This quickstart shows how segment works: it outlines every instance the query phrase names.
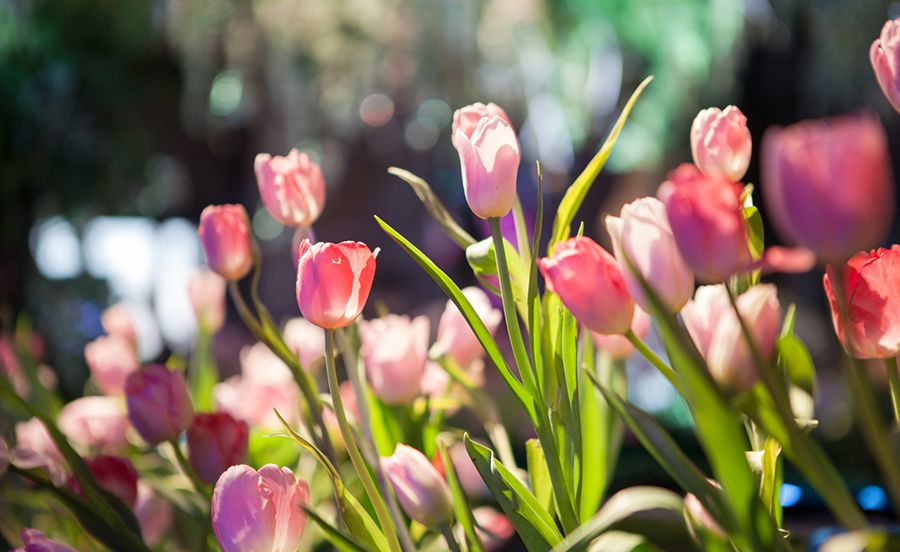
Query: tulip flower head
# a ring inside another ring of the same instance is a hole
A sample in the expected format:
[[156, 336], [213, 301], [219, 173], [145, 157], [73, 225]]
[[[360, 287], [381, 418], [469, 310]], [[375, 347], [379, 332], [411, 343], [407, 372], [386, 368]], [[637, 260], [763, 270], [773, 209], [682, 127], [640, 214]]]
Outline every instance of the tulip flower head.
[[512, 208], [516, 195], [516, 182], [520, 156], [518, 140], [511, 126], [504, 118], [494, 116], [481, 118], [471, 135], [467, 135], [462, 128], [457, 128], [454, 133], [453, 143], [458, 151], [461, 165], [465, 197], [470, 208], [474, 214], [483, 219], [504, 217]]
[[273, 156], [269, 154], [258, 154], [254, 163], [257, 182], [264, 204], [274, 219], [288, 226], [311, 226], [319, 216], [325, 204], [325, 182], [320, 166], [307, 155], [293, 148], [287, 156]]
[[125, 383], [128, 376], [139, 369], [139, 360], [133, 343], [119, 336], [110, 335], [101, 337], [87, 344], [84, 350], [84, 356], [94, 381], [104, 394], [111, 395], [122, 395]]
[[195, 415], [192, 423], [187, 432], [187, 438], [189, 454], [189, 462], [192, 468], [203, 481], [213, 484], [226, 469], [243, 461], [248, 449], [249, 430], [246, 423], [235, 419], [225, 411], [215, 413], [199, 413]]
[[142, 536], [146, 544], [152, 547], [160, 543], [172, 525], [173, 517], [173, 508], [171, 503], [157, 492], [147, 483], [139, 481], [137, 485], [137, 498], [133, 508], [134, 514], [140, 525]]
[[300, 392], [288, 366], [262, 342], [242, 349], [240, 354], [241, 374], [229, 378], [214, 387], [214, 396], [216, 408], [227, 412], [237, 419], [242, 420], [252, 427], [273, 428], [280, 428], [281, 424], [274, 412], [275, 408], [290, 423], [295, 423], [299, 418], [299, 408]]
[[137, 339], [133, 319], [128, 309], [124, 304], [118, 303], [107, 308], [101, 315], [101, 323], [104, 330], [108, 335], [120, 337], [135, 346]]
[[[888, 358], [900, 355], [900, 265], [900, 245], [895, 245], [890, 249], [880, 248], [870, 252], [861, 252], [851, 258], [843, 268], [842, 280], [838, 278], [838, 268], [829, 265], [824, 280], [824, 287], [829, 300], [835, 330], [844, 347], [853, 356], [864, 359]], [[835, 289], [839, 281], [843, 281], [842, 302], [838, 300]], [[842, 317], [839, 309], [841, 304], [845, 305], [846, 313]]]
[[198, 232], [210, 268], [228, 281], [238, 281], [252, 269], [253, 259], [249, 220], [245, 208], [240, 205], [210, 205], [205, 208], [201, 214]]
[[444, 479], [423, 453], [402, 443], [397, 445], [393, 455], [389, 457], [381, 457], [382, 466], [396, 493], [401, 506], [409, 517], [430, 528], [438, 528], [451, 522], [453, 517], [453, 507], [449, 489]]
[[[134, 506], [137, 498], [138, 473], [128, 458], [106, 455], [99, 455], [92, 458], [87, 458], [85, 462], [93, 477], [102, 488], [117, 497], [129, 507]], [[74, 492], [80, 496], [84, 496], [83, 491], [75, 479], [71, 476], [69, 483]]]
[[364, 360], [369, 383], [374, 394], [387, 404], [396, 405], [411, 403], [421, 392], [421, 381], [424, 373], [427, 356], [429, 333], [429, 321], [424, 315], [411, 319], [407, 316], [393, 314], [384, 317], [365, 321], [360, 327], [361, 353]]
[[300, 244], [296, 289], [298, 306], [305, 319], [324, 329], [335, 329], [348, 326], [359, 316], [368, 298], [373, 281], [378, 249], [373, 252], [363, 243], [348, 241], [337, 243], [320, 242], [313, 244], [305, 240]]
[[297, 480], [290, 469], [268, 464], [256, 470], [246, 465], [239, 465], [228, 468], [218, 479], [212, 496], [211, 515], [213, 530], [219, 544], [224, 552], [295, 552], [299, 546], [308, 516], [303, 508], [309, 504], [309, 487], [305, 480]]
[[24, 546], [14, 549], [10, 552], [77, 552], [75, 549], [63, 543], [51, 539], [39, 530], [31, 528], [22, 528], [20, 532], [20, 537]]
[[[432, 354], [437, 357], [445, 354], [450, 356], [461, 368], [466, 368], [474, 361], [484, 356], [484, 350], [470, 326], [458, 308], [452, 300], [448, 300], [439, 321], [436, 341], [432, 349]], [[502, 320], [502, 312], [492, 307], [490, 299], [484, 291], [477, 287], [471, 286], [462, 290], [464, 296], [468, 299], [478, 316], [484, 323], [489, 333], [493, 335]]]
[[154, 364], [146, 367], [128, 377], [125, 390], [129, 418], [137, 431], [148, 443], [155, 444], [176, 439], [190, 425], [194, 415], [193, 408], [183, 376], [179, 371], [171, 371], [164, 365]]
[[191, 275], [188, 285], [188, 294], [198, 325], [202, 326], [206, 331], [213, 333], [219, 330], [223, 326], [225, 318], [225, 302], [226, 282], [221, 276], [208, 269], [200, 268]]
[[325, 338], [321, 328], [302, 318], [297, 317], [290, 320], [286, 323], [283, 333], [285, 342], [292, 353], [298, 357], [300, 364], [305, 371], [312, 372], [322, 365], [325, 353]]
[[485, 118], [498, 117], [507, 123], [511, 129], [512, 124], [506, 112], [499, 106], [492, 102], [485, 104], [477, 102], [458, 109], [454, 112], [451, 130], [451, 139], [454, 145], [458, 150], [457, 141], [457, 131], [459, 131], [466, 137], [471, 139], [476, 130], [481, 119]]
[[[591, 332], [598, 349], [604, 351], [612, 360], [623, 360], [634, 354], [634, 347], [626, 337], [621, 335], [607, 335]], [[635, 306], [633, 318], [631, 324], [631, 331], [638, 337], [642, 339], [649, 333], [651, 318], [640, 306]]]
[[548, 290], [558, 294], [563, 303], [581, 324], [598, 333], [607, 334], [625, 334], [630, 328], [634, 310], [634, 305], [623, 274], [615, 258], [592, 239], [581, 236], [557, 244], [551, 256], [538, 260]]
[[870, 48], [870, 60], [878, 82], [882, 90], [894, 109], [900, 112], [900, 22], [892, 19], [885, 22], [878, 38], [874, 40]]
[[722, 110], [718, 108], [710, 108], [700, 111], [693, 122], [690, 134], [692, 154], [696, 166], [704, 173], [714, 176], [721, 176], [733, 182], [739, 182], [747, 172], [752, 152], [752, 141], [745, 116], [738, 108], [732, 105]]
[[105, 396], [87, 396], [75, 400], [67, 404], [60, 410], [57, 421], [59, 428], [73, 444], [83, 449], [94, 449], [114, 453], [121, 452], [125, 445], [128, 420], [120, 398]]

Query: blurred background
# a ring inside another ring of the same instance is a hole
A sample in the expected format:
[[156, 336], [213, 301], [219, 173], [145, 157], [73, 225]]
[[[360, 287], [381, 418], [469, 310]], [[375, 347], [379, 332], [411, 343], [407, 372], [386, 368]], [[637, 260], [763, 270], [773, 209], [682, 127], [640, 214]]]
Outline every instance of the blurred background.
[[[524, 155], [518, 185], [526, 212], [533, 213], [536, 197], [535, 159], [542, 163], [549, 221], [564, 190], [596, 151], [632, 90], [649, 73], [656, 77], [639, 101], [607, 165], [581, 210], [587, 234], [607, 243], [602, 215], [639, 196], [653, 194], [668, 170], [690, 159], [689, 126], [699, 108], [736, 104], [747, 115], [756, 146], [767, 127], [858, 110], [878, 112], [888, 132], [895, 169], [900, 167], [900, 120], [881, 94], [868, 60], [868, 49], [886, 18], [900, 14], [900, 4], [876, 0], [130, 0], [0, 0], [0, 319], [7, 330], [24, 314], [43, 339], [44, 362], [56, 369], [64, 395], [80, 396], [87, 373], [82, 354], [84, 344], [102, 333], [99, 313], [112, 302], [125, 302], [137, 322], [142, 357], [147, 361], [190, 351], [196, 329], [186, 290], [187, 277], [205, 261], [195, 234], [200, 211], [210, 203], [244, 203], [264, 254], [263, 299], [279, 319], [297, 315], [290, 251], [291, 232], [272, 220], [260, 202], [252, 162], [258, 152], [285, 154], [292, 146], [312, 154], [323, 166], [328, 188], [325, 212], [314, 227], [317, 237], [328, 242], [354, 238], [382, 248], [372, 297], [394, 311], [437, 315], [445, 303], [439, 289], [374, 225], [376, 213], [418, 244], [462, 285], [473, 283], [462, 252], [439, 231], [406, 184], [385, 172], [397, 165], [424, 177], [464, 227], [482, 238], [488, 231], [466, 208], [450, 128], [453, 109], [478, 100], [503, 105], [519, 131]], [[798, 332], [809, 344], [819, 370], [819, 431], [869, 509], [885, 509], [884, 491], [872, 486], [835, 369], [837, 355], [818, 272], [779, 278], [782, 304], [799, 304]], [[689, 436], [689, 418], [663, 380], [635, 361], [631, 398]], [[250, 339], [233, 313], [218, 340], [217, 355], [224, 374], [237, 370], [237, 350]], [[637, 446], [624, 452], [643, 461], [623, 463], [616, 484], [666, 482]], [[783, 494], [786, 505], [805, 505], [805, 489], [799, 486]], [[757, 182], [758, 160], [755, 156], [746, 181]]]

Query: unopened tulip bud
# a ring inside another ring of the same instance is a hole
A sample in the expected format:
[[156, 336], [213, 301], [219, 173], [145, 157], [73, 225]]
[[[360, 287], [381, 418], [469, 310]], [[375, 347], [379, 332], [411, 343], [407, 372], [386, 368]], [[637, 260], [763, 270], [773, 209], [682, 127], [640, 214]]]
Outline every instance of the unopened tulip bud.
[[303, 508], [309, 505], [309, 487], [305, 480], [297, 480], [290, 469], [268, 464], [257, 470], [245, 465], [232, 466], [222, 474], [216, 483], [211, 506], [211, 517], [214, 533], [223, 552], [293, 552], [298, 549], [308, 516]]
[[217, 332], [224, 325], [226, 307], [225, 303], [226, 281], [220, 276], [209, 269], [201, 268], [192, 274], [188, 283], [188, 295], [198, 324], [207, 331], [213, 333]]
[[900, 22], [894, 19], [889, 19], [883, 26], [879, 38], [875, 39], [870, 48], [870, 60], [878, 82], [882, 90], [894, 109], [900, 112]]
[[347, 241], [336, 244], [325, 242], [311, 243], [305, 239], [300, 245], [296, 289], [298, 306], [304, 318], [323, 329], [335, 329], [348, 326], [359, 316], [368, 298], [374, 276], [378, 248], [373, 253], [364, 243]]
[[165, 365], [154, 364], [146, 367], [128, 377], [125, 390], [129, 418], [137, 431], [148, 443], [156, 444], [177, 439], [182, 432], [189, 427], [194, 416], [193, 407], [181, 372], [169, 370]]
[[690, 134], [691, 146], [694, 162], [700, 170], [709, 175], [722, 176], [733, 182], [739, 182], [745, 174], [749, 165], [752, 151], [752, 141], [745, 116], [738, 108], [732, 105], [723, 110], [716, 108], [710, 108], [700, 111], [693, 122]]
[[133, 343], [121, 337], [111, 335], [99, 338], [87, 344], [84, 350], [84, 356], [94, 381], [103, 393], [110, 395], [121, 395], [124, 389], [125, 381], [129, 375], [139, 370], [139, 360]]
[[374, 394], [387, 404], [396, 405], [411, 403], [421, 392], [421, 382], [426, 364], [429, 333], [429, 322], [426, 316], [420, 316], [413, 319], [403, 315], [389, 315], [384, 317], [363, 322], [360, 327], [361, 353], [363, 357], [370, 386]]
[[451, 522], [453, 517], [453, 504], [447, 484], [425, 455], [413, 448], [401, 443], [397, 445], [393, 455], [389, 457], [382, 457], [382, 466], [396, 493], [401, 506], [409, 517], [429, 528], [438, 528]]
[[[129, 507], [134, 506], [137, 496], [138, 473], [130, 461], [126, 458], [107, 455], [100, 455], [84, 460], [87, 466], [95, 480], [103, 489], [117, 497]], [[70, 485], [76, 494], [84, 496], [81, 488], [73, 476], [70, 480]]]
[[58, 427], [74, 445], [86, 449], [95, 449], [113, 453], [121, 452], [125, 448], [128, 420], [121, 398], [105, 396], [87, 396], [75, 400], [65, 405], [60, 411], [58, 417]]
[[480, 102], [477, 102], [458, 109], [454, 112], [451, 130], [451, 139], [456, 148], [457, 131], [459, 131], [466, 137], [471, 139], [476, 130], [481, 119], [486, 118], [497, 117], [503, 120], [512, 128], [512, 124], [506, 112], [499, 106], [491, 102], [486, 105]]
[[264, 204], [274, 219], [288, 226], [309, 226], [318, 218], [325, 203], [325, 182], [320, 166], [307, 155], [293, 148], [287, 156], [273, 156], [269, 154], [258, 154], [254, 162], [257, 182]]
[[104, 330], [108, 335], [119, 337], [128, 341], [134, 346], [137, 342], [136, 331], [134, 326], [133, 319], [127, 307], [123, 304], [119, 303], [108, 307], [102, 314], [101, 319], [101, 323]]
[[511, 126], [503, 118], [494, 116], [480, 119], [473, 133], [468, 137], [462, 129], [455, 130], [453, 141], [460, 158], [465, 197], [473, 213], [483, 219], [504, 217], [511, 210], [516, 198], [516, 182], [520, 156], [518, 140]]
[[240, 205], [209, 205], [201, 214], [198, 233], [204, 249], [209, 267], [228, 281], [237, 281], [244, 277], [250, 270], [253, 264], [253, 260], [249, 221], [245, 208]]
[[476, 532], [483, 544], [486, 552], [493, 552], [501, 549], [506, 542], [515, 534], [515, 529], [507, 516], [488, 506], [476, 507], [472, 512], [473, 516], [477, 524]]
[[245, 422], [236, 420], [228, 413], [219, 412], [217, 413], [199, 413], [195, 415], [192, 423], [187, 432], [187, 439], [189, 454], [189, 463], [201, 480], [213, 484], [226, 469], [243, 461], [248, 449], [248, 427]]

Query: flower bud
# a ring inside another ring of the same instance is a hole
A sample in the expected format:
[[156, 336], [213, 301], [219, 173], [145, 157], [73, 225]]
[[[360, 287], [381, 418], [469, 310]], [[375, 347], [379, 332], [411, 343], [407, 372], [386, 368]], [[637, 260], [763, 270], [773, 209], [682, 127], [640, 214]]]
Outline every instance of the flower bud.
[[99, 338], [85, 345], [84, 354], [85, 360], [96, 384], [105, 395], [119, 395], [123, 393], [126, 378], [139, 369], [139, 360], [133, 343], [126, 340], [119, 336], [110, 335]]
[[217, 332], [224, 325], [226, 307], [225, 303], [226, 281], [216, 273], [208, 269], [202, 268], [197, 270], [192, 274], [188, 283], [188, 295], [198, 324], [208, 332], [213, 333]]
[[[126, 458], [107, 455], [100, 455], [84, 460], [87, 466], [95, 480], [103, 489], [117, 497], [129, 507], [134, 506], [137, 496], [138, 473], [130, 461]], [[70, 486], [77, 495], [84, 496], [82, 489], [73, 476], [70, 480]]]
[[292, 149], [287, 156], [273, 156], [269, 154], [257, 154], [254, 164], [257, 182], [264, 204], [274, 219], [288, 226], [310, 226], [318, 218], [325, 203], [325, 182], [320, 167], [305, 153]]
[[212, 498], [211, 517], [214, 533], [223, 552], [293, 552], [299, 547], [308, 516], [303, 508], [309, 504], [309, 487], [305, 480], [297, 480], [290, 469], [267, 464], [257, 471], [246, 465], [239, 465], [228, 468], [217, 481]]
[[104, 330], [108, 335], [118, 337], [128, 341], [133, 347], [137, 342], [136, 331], [134, 326], [133, 319], [127, 307], [123, 304], [119, 303], [109, 307], [101, 314], [101, 323]]
[[253, 264], [253, 260], [249, 221], [245, 208], [240, 205], [210, 205], [205, 208], [201, 214], [199, 228], [199, 237], [204, 249], [209, 267], [228, 281], [237, 281], [244, 277], [250, 270]]
[[473, 213], [483, 219], [504, 217], [511, 210], [516, 198], [516, 179], [520, 160], [519, 143], [511, 126], [502, 117], [481, 118], [476, 128], [470, 136], [466, 135], [463, 129], [459, 128], [454, 132], [454, 144], [459, 153], [465, 197]]
[[421, 381], [424, 373], [429, 337], [429, 322], [426, 316], [419, 316], [414, 319], [401, 315], [389, 315], [378, 319], [364, 321], [360, 326], [361, 353], [364, 360], [369, 383], [374, 394], [387, 404], [396, 405], [411, 403], [421, 392]]
[[397, 445], [392, 456], [382, 458], [382, 466], [396, 493], [401, 506], [409, 517], [429, 528], [434, 529], [451, 522], [453, 517], [453, 507], [449, 489], [445, 481], [423, 453], [402, 443]]
[[[634, 354], [634, 348], [630, 341], [623, 335], [607, 335], [591, 332], [598, 349], [604, 351], [612, 360], [623, 360]], [[634, 334], [642, 339], [648, 334], [651, 320], [649, 315], [639, 306], [635, 306], [634, 314], [631, 324], [631, 329]]]
[[501, 549], [506, 542], [515, 535], [515, 529], [507, 516], [488, 506], [476, 507], [472, 512], [473, 516], [477, 524], [476, 532], [484, 547], [487, 552], [493, 552]]
[[451, 131], [451, 139], [454, 145], [458, 149], [456, 143], [458, 130], [467, 138], [471, 139], [476, 130], [481, 119], [485, 118], [498, 117], [507, 123], [511, 129], [513, 126], [506, 112], [499, 106], [491, 102], [486, 105], [480, 102], [477, 102], [458, 109], [454, 112]]
[[373, 253], [364, 243], [347, 241], [336, 244], [325, 242], [311, 243], [305, 239], [300, 245], [296, 289], [298, 306], [304, 318], [323, 329], [335, 329], [348, 326], [359, 316], [368, 298], [374, 276], [378, 248]]
[[199, 413], [195, 415], [192, 423], [187, 432], [187, 439], [189, 454], [189, 462], [192, 468], [203, 481], [213, 484], [226, 469], [243, 461], [248, 449], [248, 427], [245, 422], [236, 420], [228, 413], [220, 412], [216, 413]]
[[27, 421], [16, 423], [15, 428], [16, 445], [10, 453], [10, 463], [23, 469], [45, 468], [54, 484], [59, 485], [64, 483], [66, 479], [65, 467], [63, 458], [43, 423], [38, 418], [32, 418]]
[[633, 317], [634, 305], [624, 277], [615, 258], [593, 240], [586, 237], [575, 237], [556, 245], [552, 255], [538, 261], [548, 290], [558, 294], [563, 303], [581, 324], [596, 332], [604, 334], [625, 334], [629, 328]]
[[879, 38], [875, 39], [870, 48], [870, 60], [878, 82], [887, 99], [896, 110], [900, 113], [900, 22], [894, 19], [889, 19], [883, 26]]
[[12, 550], [11, 552], [78, 552], [73, 548], [60, 542], [50, 539], [43, 533], [37, 529], [29, 528], [22, 528], [20, 532], [20, 537], [24, 546]]
[[722, 110], [718, 108], [710, 108], [700, 111], [694, 120], [690, 133], [691, 145], [694, 162], [701, 171], [711, 176], [721, 176], [733, 182], [739, 182], [747, 172], [752, 152], [752, 141], [745, 116], [738, 108], [732, 105]]
[[176, 439], [191, 423], [194, 412], [184, 379], [180, 372], [170, 370], [164, 365], [155, 364], [147, 366], [130, 376], [126, 382], [125, 391], [129, 418], [137, 431], [148, 443], [155, 444]]
[[325, 352], [325, 338], [322, 329], [302, 318], [298, 317], [290, 320], [286, 323], [283, 334], [285, 342], [294, 355], [298, 357], [300, 364], [305, 371], [312, 373], [323, 363]]
[[154, 491], [152, 487], [143, 481], [139, 481], [137, 487], [137, 498], [133, 510], [141, 529], [141, 533], [145, 543], [151, 547], [158, 545], [171, 527], [173, 518], [173, 508], [171, 503], [162, 496]]
[[128, 420], [120, 398], [104, 396], [90, 396], [77, 399], [65, 405], [60, 411], [58, 417], [58, 425], [60, 430], [74, 445], [87, 449], [95, 449], [115, 453], [120, 452], [124, 449], [126, 442], [126, 432], [128, 425]]
[[[437, 357], [445, 354], [451, 357], [461, 368], [465, 369], [476, 360], [484, 356], [484, 350], [470, 326], [458, 308], [452, 300], [448, 300], [439, 322], [436, 341], [432, 348], [432, 353]], [[494, 308], [487, 294], [478, 287], [470, 286], [461, 290], [471, 304], [476, 313], [485, 325], [489, 333], [493, 335], [502, 320], [502, 314], [499, 310]]]

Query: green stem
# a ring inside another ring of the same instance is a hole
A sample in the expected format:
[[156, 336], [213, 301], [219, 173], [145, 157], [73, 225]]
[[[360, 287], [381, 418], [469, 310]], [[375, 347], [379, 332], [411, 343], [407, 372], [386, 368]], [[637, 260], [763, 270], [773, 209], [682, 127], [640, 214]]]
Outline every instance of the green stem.
[[885, 363], [889, 381], [894, 417], [898, 426], [900, 426], [900, 363], [900, 357], [893, 359], [885, 359]]
[[200, 480], [196, 473], [191, 467], [187, 459], [184, 455], [176, 440], [169, 441], [180, 467], [185, 476], [189, 478], [196, 492], [208, 501], [211, 499], [211, 492], [208, 486]]
[[461, 552], [460, 546], [453, 534], [452, 525], [448, 523], [440, 526], [439, 530], [442, 535], [447, 543], [450, 552]]
[[386, 505], [374, 482], [357, 445], [355, 437], [349, 425], [341, 398], [334, 360], [334, 330], [325, 329], [326, 346], [325, 359], [326, 371], [335, 414], [349, 456], [362, 485], [374, 508], [376, 516], [386, 537], [391, 550], [397, 552], [401, 550], [394, 524]]
[[624, 335], [629, 341], [675, 388], [683, 397], [687, 395], [678, 376], [674, 370], [667, 364], [639, 337], [630, 329]]

